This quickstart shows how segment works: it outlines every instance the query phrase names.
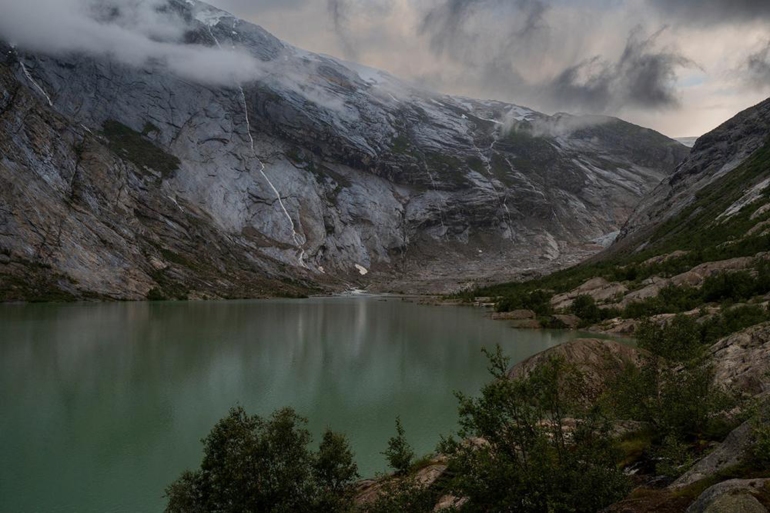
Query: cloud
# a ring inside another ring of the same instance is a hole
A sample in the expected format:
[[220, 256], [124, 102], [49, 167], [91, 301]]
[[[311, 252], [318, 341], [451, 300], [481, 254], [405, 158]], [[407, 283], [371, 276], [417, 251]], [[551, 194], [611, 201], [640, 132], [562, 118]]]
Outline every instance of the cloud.
[[566, 103], [571, 107], [593, 112], [619, 111], [624, 105], [646, 109], [663, 109], [680, 106], [676, 87], [677, 69], [695, 66], [695, 63], [672, 51], [658, 48], [657, 43], [662, 31], [647, 38], [643, 37], [641, 28], [636, 28], [630, 34], [623, 52], [617, 62], [610, 64], [597, 56], [564, 70], [549, 83], [539, 84], [538, 88], [546, 92], [550, 96], [544, 100], [556, 105]]
[[770, 88], [770, 40], [765, 43], [764, 47], [749, 56], [746, 63], [746, 68], [749, 84], [757, 89], [764, 90]]
[[183, 36], [191, 27], [166, 1], [159, 0], [27, 0], [23, 2], [4, 2], [0, 19], [0, 37], [27, 50], [56, 55], [76, 52], [97, 56], [107, 56], [116, 61], [135, 67], [163, 67], [184, 78], [204, 83], [223, 85], [252, 80], [265, 74], [264, 64], [246, 53], [238, 50], [225, 50], [199, 45], [184, 44]]
[[456, 57], [468, 57], [468, 45], [478, 45], [482, 36], [480, 31], [486, 23], [493, 22], [487, 14], [493, 14], [496, 19], [506, 21], [502, 30], [494, 32], [500, 48], [511, 49], [513, 42], [528, 39], [539, 31], [547, 29], [544, 16], [550, 7], [541, 0], [447, 0], [430, 9], [423, 17], [420, 32], [429, 36], [431, 48], [438, 54], [446, 52]]
[[335, 32], [339, 38], [342, 48], [344, 58], [352, 60], [357, 60], [358, 56], [354, 42], [351, 39], [348, 27], [350, 5], [347, 0], [328, 0], [328, 7], [329, 15], [332, 21]]
[[716, 25], [753, 22], [767, 23], [770, 19], [770, 1], [766, 0], [648, 0], [651, 5], [667, 16], [674, 16], [678, 22], [691, 25]]
[[[313, 51], [350, 58], [351, 45], [357, 61], [446, 93], [503, 100], [547, 112], [563, 110], [613, 114], [676, 136], [702, 134], [739, 111], [765, 98], [763, 92], [745, 79], [745, 56], [757, 51], [756, 41], [766, 41], [770, 22], [770, 1], [724, 0], [544, 0], [525, 2], [514, 0], [344, 0], [344, 23], [336, 24], [326, 0], [210, 0], [246, 17], [294, 44]], [[644, 27], [632, 43], [634, 59], [622, 57], [637, 26]], [[643, 45], [666, 24], [670, 28]], [[626, 94], [620, 86], [629, 84], [635, 92]], [[638, 72], [630, 62], [642, 66]]]
[[[445, 0], [425, 13], [420, 29], [437, 58], [446, 57], [465, 68], [472, 70], [477, 82], [497, 97], [514, 97], [550, 110], [567, 109], [598, 113], [633, 108], [665, 109], [679, 107], [679, 101], [676, 89], [677, 74], [680, 69], [693, 66], [693, 62], [660, 43], [663, 29], [646, 38], [641, 27], [630, 28], [622, 53], [613, 57], [611, 47], [604, 45], [595, 49], [602, 53], [584, 54], [592, 50], [587, 43], [595, 37], [593, 21], [575, 19], [570, 8], [540, 0]], [[601, 20], [607, 16], [607, 10], [596, 10], [596, 18]], [[569, 54], [569, 48], [583, 48], [584, 52]], [[552, 54], [558, 52], [566, 57], [554, 59]], [[563, 23], [572, 23], [573, 27], [564, 27]]]

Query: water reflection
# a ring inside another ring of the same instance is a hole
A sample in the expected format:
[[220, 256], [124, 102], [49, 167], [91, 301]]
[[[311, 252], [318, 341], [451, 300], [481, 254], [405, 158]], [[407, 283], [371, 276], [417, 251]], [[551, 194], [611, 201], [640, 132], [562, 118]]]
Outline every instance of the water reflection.
[[197, 465], [200, 458], [199, 440], [232, 405], [241, 404], [254, 413], [266, 414], [281, 406], [292, 406], [311, 420], [310, 427], [317, 434], [326, 427], [348, 432], [364, 475], [383, 470], [382, 450], [393, 429], [394, 416], [401, 415], [411, 442], [420, 451], [430, 451], [441, 434], [453, 430], [456, 420], [455, 389], [473, 394], [487, 378], [481, 347], [501, 344], [516, 361], [573, 337], [569, 333], [516, 332], [503, 323], [487, 321], [478, 310], [421, 306], [394, 299], [364, 298], [335, 298], [300, 301], [4, 306], [0, 311], [0, 511], [29, 512], [141, 512], [162, 510], [162, 490], [182, 469]]

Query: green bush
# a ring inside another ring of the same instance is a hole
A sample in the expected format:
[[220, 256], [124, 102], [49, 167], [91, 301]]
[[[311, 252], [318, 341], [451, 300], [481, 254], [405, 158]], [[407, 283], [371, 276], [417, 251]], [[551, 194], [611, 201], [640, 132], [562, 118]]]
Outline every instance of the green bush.
[[551, 300], [554, 295], [543, 290], [536, 290], [529, 292], [522, 292], [507, 296], [500, 301], [497, 305], [497, 312], [505, 312], [520, 309], [526, 309], [534, 311], [539, 316], [550, 316], [553, 312]]
[[652, 355], [663, 358], [675, 363], [688, 361], [698, 357], [700, 353], [701, 345], [698, 325], [693, 318], [683, 315], [678, 315], [663, 325], [645, 319], [636, 330], [636, 336], [639, 348], [649, 351]]
[[599, 322], [617, 317], [621, 315], [621, 311], [617, 308], [600, 308], [596, 303], [594, 297], [587, 295], [579, 295], [574, 301], [570, 308], [571, 313], [572, 313], [580, 318], [582, 327], [590, 326]]
[[[755, 409], [750, 419], [752, 430], [752, 443], [749, 452], [749, 463], [756, 469], [765, 471], [770, 470], [770, 399], [765, 398], [755, 405]], [[770, 379], [770, 373], [765, 377]]]
[[397, 475], [405, 475], [411, 466], [414, 456], [414, 452], [408, 443], [405, 436], [405, 432], [401, 422], [400, 418], [396, 418], [396, 429], [397, 435], [388, 440], [388, 448], [382, 453], [386, 458], [389, 465]]
[[694, 437], [711, 437], [718, 432], [723, 432], [726, 412], [735, 405], [734, 398], [725, 390], [714, 384], [712, 367], [703, 360], [703, 350], [697, 325], [694, 320], [679, 315], [662, 327], [646, 320], [637, 331], [637, 340], [640, 347], [648, 352], [641, 367], [628, 366], [623, 373], [607, 390], [611, 409], [619, 418], [644, 422], [653, 428], [657, 444], [661, 444], [668, 439], [667, 444], [671, 448]]
[[200, 469], [193, 472], [186, 472], [166, 489], [167, 513], [219, 512], [224, 513], [315, 511], [342, 511], [350, 506], [350, 486], [358, 474], [347, 442], [343, 436], [327, 431], [317, 454], [308, 449], [312, 437], [305, 428], [306, 421], [290, 409], [279, 410], [266, 420], [256, 416], [248, 416], [241, 407], [231, 410], [228, 416], [220, 420], [204, 440], [204, 456]]
[[430, 513], [434, 510], [438, 497], [436, 491], [421, 485], [412, 477], [390, 479], [384, 484], [375, 500], [358, 508], [363, 513]]
[[751, 326], [765, 322], [770, 321], [770, 313], [764, 307], [757, 305], [745, 305], [724, 309], [718, 314], [701, 324], [700, 329], [700, 336], [703, 344], [711, 344], [726, 336], [740, 331]]
[[[527, 379], [507, 380], [508, 359], [504, 358], [499, 349], [489, 357], [494, 380], [483, 388], [480, 398], [474, 399], [460, 395], [460, 442], [452, 438], [443, 441], [438, 450], [450, 456], [449, 468], [454, 477], [447, 486], [453, 495], [470, 499], [462, 511], [571, 512], [595, 512], [624, 497], [629, 488], [627, 479], [617, 467], [619, 455], [610, 433], [610, 425], [600, 411], [586, 401], [588, 390], [583, 376], [560, 359], [554, 359], [534, 371]], [[563, 420], [568, 416], [576, 419], [575, 427], [568, 427]]]

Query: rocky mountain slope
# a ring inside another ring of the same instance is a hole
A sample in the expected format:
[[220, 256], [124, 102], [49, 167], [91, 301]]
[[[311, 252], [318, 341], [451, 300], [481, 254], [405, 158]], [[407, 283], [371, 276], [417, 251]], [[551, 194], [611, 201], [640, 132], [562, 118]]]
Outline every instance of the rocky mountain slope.
[[223, 86], [183, 79], [158, 63], [135, 67], [85, 53], [48, 55], [0, 44], [0, 289], [5, 300], [95, 297], [121, 299], [152, 297], [245, 297], [357, 286], [394, 290], [453, 288], [474, 278], [516, 276], [531, 269], [555, 268], [576, 262], [611, 242], [638, 202], [689, 153], [685, 147], [657, 133], [611, 118], [544, 115], [515, 105], [438, 95], [417, 89], [385, 73], [293, 48], [261, 29], [201, 2], [169, 0], [165, 8], [185, 26], [184, 42], [196, 48], [239, 48], [271, 69], [258, 79]]
[[[718, 225], [726, 226], [750, 205], [754, 207], [763, 205], [770, 170], [767, 166], [766, 154], [770, 141], [770, 99], [739, 114], [710, 133], [698, 139], [689, 157], [679, 165], [676, 172], [666, 179], [641, 203], [622, 230], [614, 250], [639, 250], [651, 244], [659, 246], [670, 240], [679, 231]], [[674, 224], [678, 225], [678, 230], [671, 230]], [[754, 219], [762, 215], [760, 211]]]
[[[578, 298], [588, 296], [600, 309], [583, 312], [592, 316], [592, 323], [616, 315], [617, 330], [634, 327], [626, 321], [631, 319], [688, 312], [696, 317], [708, 313], [703, 307], [718, 308], [722, 302], [750, 301], [763, 308], [770, 294], [768, 251], [770, 243], [770, 99], [736, 116], [712, 132], [699, 139], [692, 152], [672, 176], [664, 180], [651, 194], [644, 198], [612, 246], [583, 265], [528, 282], [505, 284], [478, 291], [479, 296], [501, 298], [497, 306], [502, 310], [526, 308], [572, 313]], [[544, 291], [536, 296], [528, 297], [531, 291]]]

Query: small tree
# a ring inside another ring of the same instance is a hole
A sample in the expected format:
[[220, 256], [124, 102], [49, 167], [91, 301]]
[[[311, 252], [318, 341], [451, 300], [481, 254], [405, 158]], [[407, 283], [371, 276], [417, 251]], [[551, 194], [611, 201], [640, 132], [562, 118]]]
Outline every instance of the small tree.
[[401, 422], [400, 417], [396, 417], [396, 435], [388, 440], [388, 448], [382, 453], [386, 458], [390, 467], [399, 475], [406, 475], [411, 465], [414, 455], [414, 451], [408, 443], [405, 436], [405, 432]]
[[697, 325], [692, 319], [679, 314], [667, 324], [658, 325], [645, 321], [636, 333], [639, 347], [648, 351], [640, 368], [628, 367], [613, 386], [608, 387], [613, 408], [619, 416], [648, 423], [654, 427], [659, 441], [669, 438], [669, 446], [673, 440], [682, 441], [692, 436], [698, 436], [715, 431], [724, 423], [724, 412], [734, 405], [734, 399], [727, 391], [714, 384], [713, 366], [704, 360]]
[[166, 489], [167, 513], [228, 513], [314, 511], [341, 511], [349, 503], [348, 488], [358, 473], [345, 437], [328, 431], [317, 454], [308, 449], [312, 437], [305, 427], [307, 421], [291, 409], [281, 409], [267, 419], [247, 415], [242, 407], [230, 409], [229, 415], [220, 420], [204, 440], [204, 456], [200, 469], [193, 472], [186, 472]]
[[359, 477], [358, 469], [348, 442], [344, 435], [327, 430], [324, 435], [313, 465], [313, 473], [320, 492], [319, 501], [322, 511], [343, 511], [349, 508], [351, 502], [350, 485]]
[[[460, 395], [460, 441], [449, 439], [442, 442], [439, 451], [449, 455], [453, 479], [449, 485], [452, 495], [470, 498], [463, 511], [513, 511], [526, 513], [555, 512], [596, 512], [621, 498], [628, 492], [628, 480], [616, 466], [618, 457], [611, 434], [610, 424], [591, 403], [584, 377], [562, 359], [556, 358], [537, 368], [526, 378], [513, 380], [507, 377], [509, 362], [498, 347], [496, 353], [488, 354], [494, 380], [483, 388], [479, 399]], [[569, 416], [574, 422], [566, 423]]]
[[571, 312], [582, 320], [584, 324], [588, 325], [593, 324], [601, 320], [602, 316], [601, 309], [597, 306], [594, 297], [587, 295], [580, 295], [575, 298], [570, 308]]

